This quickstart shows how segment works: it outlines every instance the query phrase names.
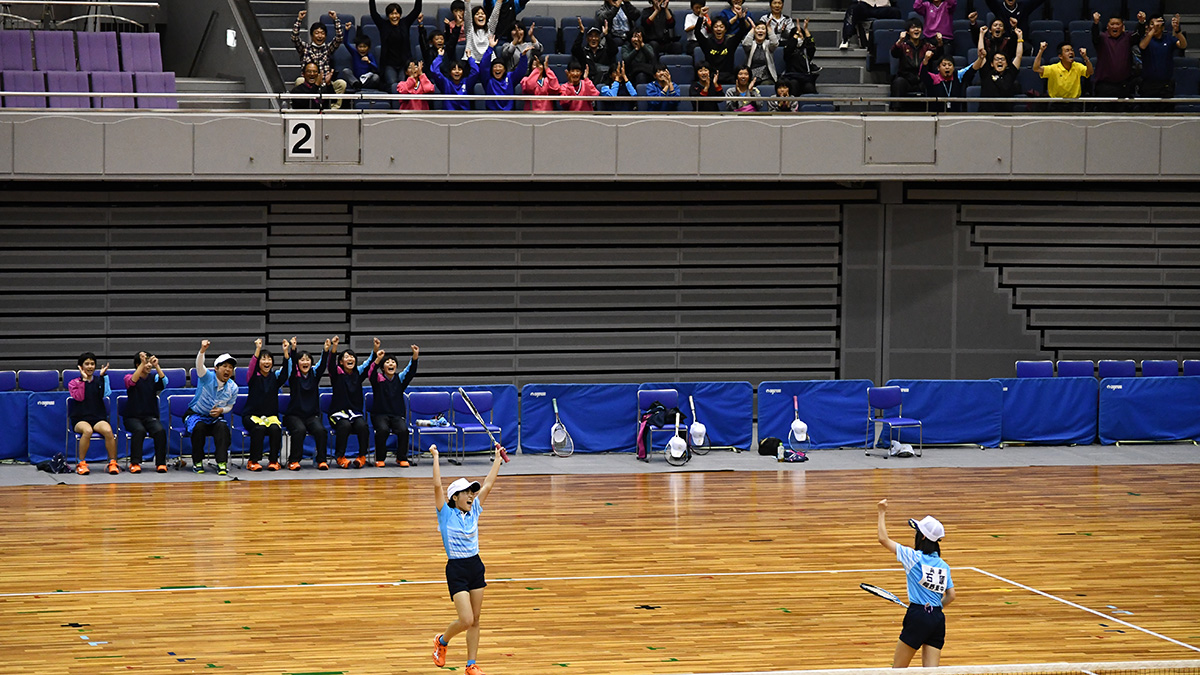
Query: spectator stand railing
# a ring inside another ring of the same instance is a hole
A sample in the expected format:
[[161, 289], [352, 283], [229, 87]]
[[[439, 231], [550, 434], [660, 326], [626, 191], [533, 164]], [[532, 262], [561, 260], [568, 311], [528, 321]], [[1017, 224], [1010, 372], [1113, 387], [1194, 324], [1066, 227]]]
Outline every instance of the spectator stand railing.
[[[34, 20], [7, 12], [0, 12], [2, 18], [19, 20], [36, 25], [43, 25], [48, 28], [56, 28], [79, 21], [90, 21], [89, 30], [98, 30], [98, 20], [105, 19], [135, 25], [144, 30], [147, 29], [145, 25], [131, 18], [106, 12], [118, 11], [123, 8], [159, 9], [160, 3], [148, 0], [120, 0], [108, 1], [70, 0], [49, 2], [42, 0], [6, 0], [1, 4], [7, 8], [13, 6], [23, 6], [42, 7], [42, 21]], [[54, 6], [73, 7], [87, 7], [87, 12], [81, 15], [61, 20], [52, 19]]]
[[[1083, 113], [1194, 116], [1200, 111], [1200, 98], [1093, 98], [1061, 99], [1038, 97], [989, 98], [979, 97], [911, 97], [828, 95], [816, 94], [791, 99], [802, 104], [832, 104], [835, 110], [792, 112], [695, 111], [597, 110], [583, 112], [606, 115], [695, 115], [893, 114], [898, 115], [998, 115]], [[31, 98], [90, 98], [171, 99], [182, 101], [197, 99], [242, 102], [250, 100], [267, 100], [280, 107], [282, 111], [324, 114], [372, 113], [437, 114], [454, 113], [476, 115], [498, 112], [543, 115], [577, 111], [532, 111], [517, 109], [512, 111], [468, 110], [437, 110], [355, 109], [354, 103], [360, 101], [480, 102], [497, 101], [529, 102], [536, 101], [564, 102], [573, 101], [614, 104], [687, 102], [716, 104], [721, 107], [732, 98], [722, 97], [587, 96], [565, 95], [543, 96], [517, 95], [454, 95], [438, 94], [404, 95], [366, 92], [318, 95], [283, 93], [167, 92], [116, 92], [0, 91], [0, 96], [6, 100], [3, 112], [19, 112], [52, 110], [72, 113], [101, 112], [109, 113], [132, 109], [107, 108], [21, 107], [8, 99]], [[988, 113], [937, 110], [949, 104], [975, 104], [979, 103], [1006, 103], [1015, 106], [1012, 112]], [[311, 101], [315, 98], [324, 101], [342, 100], [342, 109], [292, 109], [286, 104], [293, 100]], [[735, 99], [763, 104], [782, 99], [770, 96], [739, 96]], [[1186, 110], [1175, 112], [1139, 109], [1143, 106], [1184, 106]], [[873, 110], [838, 111], [837, 106], [878, 106]], [[905, 111], [888, 110], [892, 104], [904, 105]], [[239, 108], [212, 108], [224, 112]], [[191, 108], [187, 112], [203, 112], [205, 109]], [[139, 110], [161, 110], [161, 108], [139, 108]]]

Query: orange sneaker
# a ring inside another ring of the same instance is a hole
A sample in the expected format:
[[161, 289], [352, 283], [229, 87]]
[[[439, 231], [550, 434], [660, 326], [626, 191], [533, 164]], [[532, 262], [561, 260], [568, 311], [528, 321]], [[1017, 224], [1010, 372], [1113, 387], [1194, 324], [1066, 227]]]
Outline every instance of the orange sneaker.
[[477, 664], [473, 664], [466, 667], [465, 675], [486, 675], [482, 670]]
[[157, 465], [156, 468], [156, 472], [159, 473], [167, 473], [167, 466], [165, 465]]
[[135, 463], [129, 465], [128, 471], [132, 474], [137, 474], [141, 473], [142, 469], [141, 470], [140, 464]]
[[362, 468], [366, 466], [368, 462], [365, 456], [361, 455], [354, 460], [358, 467], [358, 468]]
[[77, 462], [76, 473], [80, 475], [89, 475], [90, 471], [86, 462], [84, 461]]
[[322, 462], [318, 463], [316, 468], [319, 470], [324, 471], [329, 469], [329, 466], [327, 462]]
[[377, 461], [374, 463], [376, 468], [381, 468], [385, 467], [385, 462], [381, 461]]
[[288, 469], [292, 471], [298, 471], [302, 468], [299, 462], [290, 462], [288, 465]]
[[339, 468], [345, 469], [349, 468], [350, 464], [350, 460], [343, 456], [336, 458], [336, 462]]
[[442, 643], [442, 634], [440, 633], [435, 636], [435, 648], [433, 654], [433, 661], [437, 667], [444, 667], [447, 650], [447, 645]]
[[118, 464], [116, 460], [110, 460], [107, 466], [107, 473], [111, 475], [117, 475], [121, 472]]
[[267, 467], [267, 471], [277, 471], [282, 469], [281, 463], [277, 462], [271, 462]]
[[408, 461], [406, 460], [399, 460], [396, 464], [400, 467], [404, 467], [406, 468], [410, 466]]
[[249, 462], [247, 466], [248, 469], [253, 472], [257, 472], [261, 471], [263, 467], [260, 463], [256, 462]]

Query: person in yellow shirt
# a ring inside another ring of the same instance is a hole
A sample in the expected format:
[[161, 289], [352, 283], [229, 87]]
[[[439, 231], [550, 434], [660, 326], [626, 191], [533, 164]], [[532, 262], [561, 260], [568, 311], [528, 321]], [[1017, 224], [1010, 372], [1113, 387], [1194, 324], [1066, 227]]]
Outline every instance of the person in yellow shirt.
[[1069, 43], [1064, 43], [1059, 46], [1059, 62], [1043, 67], [1041, 62], [1048, 43], [1041, 42], [1031, 70], [1047, 81], [1049, 97], [1060, 99], [1078, 99], [1081, 95], [1081, 79], [1086, 77], [1090, 78], [1094, 71], [1093, 65], [1089, 59], [1085, 48], [1081, 48], [1080, 53], [1083, 63], [1074, 60], [1075, 54], [1074, 49]]

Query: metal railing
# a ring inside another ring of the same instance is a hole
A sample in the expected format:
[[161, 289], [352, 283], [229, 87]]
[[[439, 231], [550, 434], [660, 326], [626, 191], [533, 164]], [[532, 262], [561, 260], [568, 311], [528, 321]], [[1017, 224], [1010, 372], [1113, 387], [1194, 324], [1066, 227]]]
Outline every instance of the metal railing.
[[[620, 105], [643, 102], [665, 104], [684, 102], [714, 104], [721, 108], [731, 100], [761, 103], [786, 100], [768, 96], [711, 97], [605, 96], [584, 96], [478, 95], [351, 93], [321, 95], [284, 93], [214, 92], [52, 92], [0, 91], [0, 97], [18, 98], [164, 99], [243, 102], [263, 100], [279, 103], [282, 112], [296, 111], [336, 114], [350, 112], [368, 113], [413, 112], [404, 110], [353, 109], [354, 102], [449, 102], [466, 103], [499, 101], [519, 103], [579, 101]], [[904, 106], [904, 110], [891, 112], [931, 114], [947, 113], [946, 105], [961, 104], [965, 106], [986, 103], [1006, 104], [1027, 109], [986, 114], [1038, 114], [1067, 112], [1092, 113], [1130, 112], [1140, 114], [1165, 112], [1162, 108], [1177, 105], [1195, 107], [1197, 111], [1183, 113], [1190, 115], [1200, 114], [1200, 98], [1094, 98], [1060, 99], [1041, 97], [988, 98], [976, 97], [904, 97], [837, 95], [807, 95], [786, 99], [801, 104], [832, 104], [837, 112], [859, 113], [863, 110], [839, 111], [837, 107]], [[610, 110], [582, 111], [542, 111], [440, 110], [416, 112], [483, 114], [495, 112], [540, 114], [592, 112], [599, 114], [644, 112], [664, 115], [667, 111]], [[81, 112], [109, 112], [121, 109], [105, 108], [12, 107], [12, 101], [5, 101], [5, 111], [46, 110]], [[311, 101], [331, 102], [342, 100], [342, 110], [290, 108], [285, 105], [289, 101]], [[756, 113], [718, 109], [718, 113], [725, 115], [743, 115]], [[711, 114], [715, 111], [669, 111], [669, 114]], [[772, 113], [757, 110], [758, 114], [796, 114], [790, 112]], [[831, 114], [812, 110], [810, 114]], [[964, 111], [952, 111], [956, 114], [971, 114]], [[187, 109], [195, 113], [203, 109]], [[218, 110], [227, 110], [236, 108], [214, 108]]]

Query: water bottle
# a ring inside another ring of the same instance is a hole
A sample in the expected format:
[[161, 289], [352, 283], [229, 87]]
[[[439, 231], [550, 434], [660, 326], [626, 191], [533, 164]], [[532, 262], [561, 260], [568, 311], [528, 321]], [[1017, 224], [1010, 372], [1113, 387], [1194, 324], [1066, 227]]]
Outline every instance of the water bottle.
[[782, 462], [784, 458], [784, 447], [782, 441], [777, 448], [777, 461]]

